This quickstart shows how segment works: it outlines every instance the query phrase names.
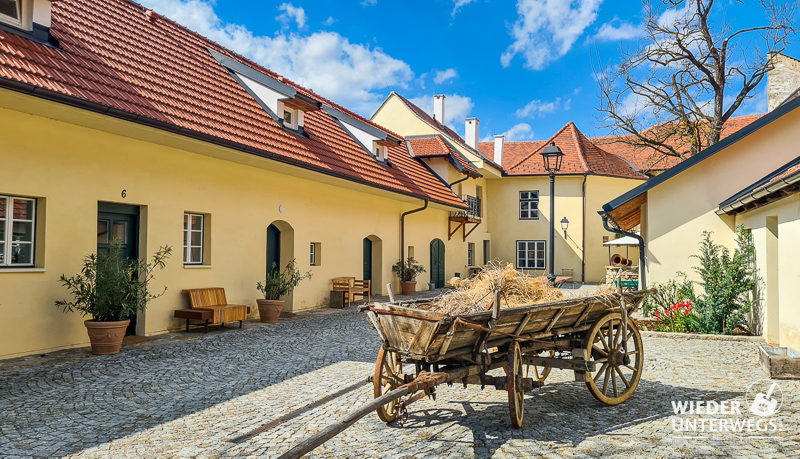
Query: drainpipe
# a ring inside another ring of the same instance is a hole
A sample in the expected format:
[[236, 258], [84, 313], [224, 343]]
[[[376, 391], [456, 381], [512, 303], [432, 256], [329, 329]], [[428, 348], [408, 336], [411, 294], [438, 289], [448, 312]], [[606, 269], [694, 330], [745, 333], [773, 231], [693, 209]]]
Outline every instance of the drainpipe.
[[582, 232], [581, 253], [582, 263], [581, 272], [582, 276], [581, 279], [581, 283], [585, 283], [585, 265], [586, 267], [585, 258], [586, 230], [586, 185], [588, 176], [585, 172], [582, 184]]
[[[448, 186], [452, 191], [452, 187], [457, 184], [465, 181], [469, 179], [470, 177], [468, 173], [465, 177], [454, 182], [449, 184]], [[459, 197], [460, 199], [460, 196]]]
[[404, 261], [406, 257], [405, 256], [404, 230], [404, 220], [407, 215], [425, 210], [428, 206], [429, 200], [425, 198], [423, 207], [415, 209], [405, 212], [401, 215], [400, 224], [400, 260]]
[[602, 219], [604, 228], [608, 231], [613, 233], [632, 237], [639, 242], [640, 258], [640, 267], [641, 283], [640, 290], [644, 290], [646, 287], [646, 274], [645, 251], [645, 245], [644, 240], [641, 236], [634, 233], [625, 231], [618, 228], [611, 227], [607, 221], [612, 218], [605, 212], [600, 212]]

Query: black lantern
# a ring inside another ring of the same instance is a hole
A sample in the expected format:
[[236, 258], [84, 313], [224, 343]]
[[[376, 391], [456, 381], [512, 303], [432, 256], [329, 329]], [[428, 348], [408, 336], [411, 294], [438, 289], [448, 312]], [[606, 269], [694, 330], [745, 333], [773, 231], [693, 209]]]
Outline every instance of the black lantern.
[[564, 237], [566, 240], [567, 236], [567, 231], [569, 224], [569, 220], [565, 217], [559, 222], [561, 223], [561, 227], [564, 233]]
[[562, 161], [564, 155], [560, 148], [556, 146], [555, 142], [550, 142], [552, 143], [542, 150], [541, 154], [543, 158], [545, 168], [549, 174], [554, 174], [560, 170]]

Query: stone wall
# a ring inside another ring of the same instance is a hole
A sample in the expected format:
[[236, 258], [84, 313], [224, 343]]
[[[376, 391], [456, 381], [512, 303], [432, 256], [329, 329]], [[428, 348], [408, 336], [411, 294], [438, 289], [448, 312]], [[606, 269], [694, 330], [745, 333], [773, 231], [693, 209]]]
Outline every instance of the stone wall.
[[639, 280], [639, 270], [638, 266], [628, 266], [624, 267], [614, 266], [606, 266], [606, 278], [605, 283], [608, 285], [612, 284], [616, 278], [620, 278], [624, 280]]

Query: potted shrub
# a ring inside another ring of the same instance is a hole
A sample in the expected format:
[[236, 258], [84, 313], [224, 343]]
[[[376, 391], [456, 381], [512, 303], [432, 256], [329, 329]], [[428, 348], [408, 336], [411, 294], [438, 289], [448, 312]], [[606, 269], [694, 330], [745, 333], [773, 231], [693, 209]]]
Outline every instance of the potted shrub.
[[287, 265], [283, 271], [278, 270], [277, 263], [273, 264], [264, 282], [257, 282], [257, 288], [263, 295], [265, 299], [257, 299], [258, 308], [261, 322], [268, 323], [277, 323], [283, 308], [284, 302], [281, 298], [291, 293], [294, 289], [302, 280], [311, 278], [313, 274], [309, 271], [302, 275], [296, 268], [296, 260], [291, 260]]
[[396, 263], [392, 266], [392, 271], [400, 278], [401, 284], [401, 291], [402, 295], [413, 295], [416, 286], [416, 282], [414, 279], [421, 273], [425, 272], [425, 268], [412, 257], [408, 257], [405, 261], [401, 260]]
[[69, 290], [73, 297], [71, 301], [63, 300], [56, 301], [55, 305], [66, 313], [76, 311], [92, 319], [84, 321], [90, 340], [92, 353], [98, 355], [118, 354], [131, 317], [135, 316], [137, 312], [144, 310], [148, 302], [166, 293], [166, 287], [159, 294], [152, 294], [149, 290], [149, 284], [154, 278], [155, 268], [163, 269], [172, 249], [168, 246], [161, 247], [155, 254], [150, 262], [126, 259], [119, 241], [111, 241], [107, 252], [92, 253], [84, 257], [81, 272], [71, 277], [61, 275], [60, 282]]

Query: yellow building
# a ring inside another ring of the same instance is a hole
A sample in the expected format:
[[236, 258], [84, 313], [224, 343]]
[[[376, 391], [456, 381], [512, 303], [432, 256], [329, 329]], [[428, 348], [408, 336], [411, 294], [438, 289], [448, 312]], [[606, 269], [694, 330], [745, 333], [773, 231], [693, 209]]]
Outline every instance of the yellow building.
[[[78, 272], [83, 257], [115, 238], [122, 239], [131, 257], [147, 257], [164, 244], [176, 249], [165, 270], [157, 273], [156, 286], [167, 285], [167, 292], [136, 317], [131, 331], [144, 336], [182, 327], [171, 312], [188, 305], [180, 289], [223, 286], [231, 303], [253, 305], [258, 294], [255, 287], [273, 261], [283, 265], [295, 257], [301, 271], [311, 270], [314, 278], [301, 284], [285, 304], [287, 312], [323, 306], [333, 277], [371, 278], [373, 294], [386, 293], [386, 283], [398, 283], [390, 268], [406, 249], [442, 279], [464, 271], [468, 255], [465, 241], [443, 248], [452, 212], [467, 212], [470, 208], [419, 159], [413, 157], [404, 138], [134, 3], [123, 0], [77, 2], [29, 2], [35, 21], [0, 31], [0, 123], [3, 127], [0, 221], [0, 302], [4, 319], [0, 325], [0, 358], [84, 345], [88, 342], [81, 316], [59, 312], [53, 302], [68, 297], [58, 278]], [[450, 164], [452, 176], [479, 177], [477, 170], [467, 171]], [[427, 278], [422, 277], [417, 289], [427, 288]], [[431, 246], [441, 258], [431, 261]]]
[[[503, 136], [496, 136], [495, 142], [479, 142], [479, 122], [477, 118], [466, 118], [465, 123], [465, 140], [451, 129], [437, 120], [445, 119], [445, 95], [434, 96], [434, 117], [430, 116], [407, 99], [393, 92], [370, 119], [411, 139], [433, 136], [441, 139], [478, 167], [483, 177], [458, 184], [459, 189], [483, 198], [485, 223], [466, 239], [477, 245], [484, 241], [487, 258], [512, 263], [518, 268], [533, 275], [543, 275], [549, 271], [547, 242], [549, 238], [549, 175], [544, 169], [540, 151], [553, 141], [564, 153], [562, 168], [556, 175], [555, 190], [556, 201], [555, 274], [566, 275], [583, 282], [602, 282], [609, 257], [602, 243], [615, 235], [604, 229], [595, 208], [609, 199], [636, 186], [647, 178], [625, 161], [599, 148], [583, 135], [572, 122], [568, 124], [545, 142], [505, 142]], [[456, 177], [447, 177], [432, 163], [430, 167], [446, 180], [450, 181]], [[565, 218], [568, 223], [564, 232], [562, 222]]]
[[800, 155], [800, 98], [795, 96], [745, 128], [630, 191], [602, 206], [603, 213], [612, 224], [626, 231], [639, 226], [646, 245], [646, 274], [649, 282], [664, 282], [675, 277], [678, 272], [692, 273], [692, 267], [698, 263], [690, 256], [697, 253], [703, 231], [711, 231], [715, 242], [733, 248], [735, 243], [735, 230], [738, 225], [751, 230], [756, 248], [756, 266], [764, 284], [760, 294], [762, 303], [751, 323], [756, 332], [761, 332], [769, 342], [800, 349], [800, 314], [796, 306], [800, 291], [800, 266], [797, 260], [800, 253], [800, 200], [797, 193], [797, 166]]

